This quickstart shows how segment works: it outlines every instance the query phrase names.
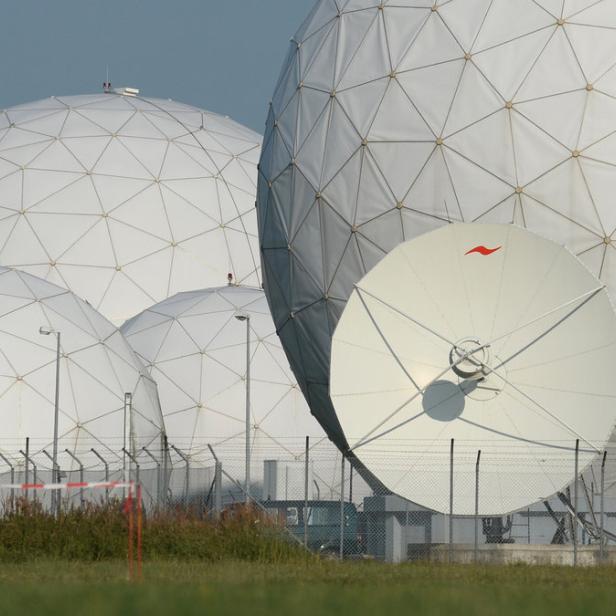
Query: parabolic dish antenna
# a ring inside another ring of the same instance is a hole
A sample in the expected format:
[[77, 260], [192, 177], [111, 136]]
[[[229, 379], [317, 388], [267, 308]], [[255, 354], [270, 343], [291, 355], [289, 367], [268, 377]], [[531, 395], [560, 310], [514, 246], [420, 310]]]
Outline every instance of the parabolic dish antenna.
[[477, 452], [481, 449], [479, 504], [480, 515], [502, 515], [548, 497], [573, 481], [575, 464], [575, 442], [579, 439], [579, 466], [580, 472], [604, 447], [616, 422], [616, 380], [612, 374], [616, 348], [616, 316], [604, 287], [567, 249], [514, 226], [453, 224], [398, 246], [361, 280], [354, 290], [335, 333], [332, 347], [331, 396], [351, 449], [368, 470], [394, 492], [431, 510], [449, 511], [451, 442], [454, 438], [453, 513], [464, 516], [475, 512], [475, 471]]

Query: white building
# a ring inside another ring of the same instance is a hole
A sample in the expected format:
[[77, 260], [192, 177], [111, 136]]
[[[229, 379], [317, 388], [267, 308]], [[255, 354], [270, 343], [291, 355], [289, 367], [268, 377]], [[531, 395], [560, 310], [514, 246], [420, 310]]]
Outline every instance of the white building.
[[328, 433], [342, 446], [345, 440], [331, 404], [328, 390], [331, 337], [354, 284], [396, 245], [452, 221], [519, 224], [567, 246], [614, 292], [616, 288], [615, 250], [616, 210], [613, 206], [613, 187], [616, 182], [616, 5], [611, 2], [477, 0], [472, 2], [391, 2], [319, 0], [293, 39], [272, 100], [260, 166], [258, 208], [266, 293], [291, 364], [315, 414]]
[[[26, 450], [26, 438], [30, 439], [30, 455], [39, 468], [52, 469], [51, 461], [42, 451], [52, 454], [56, 382], [56, 333], [60, 334], [59, 441], [59, 468], [64, 471], [76, 469], [78, 465], [64, 450], [69, 449], [87, 468], [100, 467], [99, 460], [91, 451], [93, 447], [114, 470], [122, 467], [122, 447], [136, 453], [144, 447], [151, 448], [154, 455], [160, 457], [163, 422], [156, 386], [144, 369], [143, 365], [122, 335], [111, 323], [71, 292], [28, 274], [0, 267], [0, 416], [2, 427], [0, 434], [0, 451], [16, 467], [23, 469], [25, 461], [19, 450]], [[132, 395], [132, 404], [125, 407], [126, 393]]]
[[[245, 469], [247, 335], [250, 331], [250, 383], [251, 397], [250, 437], [251, 481], [261, 485], [265, 460], [276, 460], [281, 474], [278, 495], [286, 494], [287, 498], [304, 498], [305, 436], [311, 437], [311, 448], [315, 452], [309, 489], [312, 493], [316, 480], [319, 493], [325, 497], [332, 497], [339, 462], [329, 448], [328, 459], [320, 460], [327, 438], [310, 412], [290, 368], [275, 329], [263, 291], [258, 288], [227, 286], [218, 288], [181, 293], [148, 309], [125, 324], [122, 331], [158, 385], [169, 443], [184, 453], [194, 467], [212, 466], [213, 458], [207, 445], [211, 445], [226, 471], [243, 485]], [[239, 321], [238, 317], [249, 316], [249, 322]]]
[[225, 117], [170, 100], [145, 99], [126, 89], [115, 92], [81, 96], [54, 97], [0, 111], [0, 264], [20, 269], [70, 289], [118, 325], [155, 302], [185, 290], [226, 283], [229, 272], [238, 283], [260, 285], [255, 211], [256, 171], [262, 137]]

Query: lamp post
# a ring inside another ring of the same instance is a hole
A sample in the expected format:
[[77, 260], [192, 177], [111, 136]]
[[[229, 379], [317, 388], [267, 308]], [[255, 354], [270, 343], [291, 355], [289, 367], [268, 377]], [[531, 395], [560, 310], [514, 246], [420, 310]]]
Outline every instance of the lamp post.
[[[42, 325], [39, 329], [39, 333], [46, 336], [51, 335], [55, 335], [56, 339], [56, 368], [55, 391], [54, 414], [54, 430], [53, 439], [52, 460], [53, 470], [52, 468], [53, 483], [59, 483], [60, 479], [58, 471], [58, 433], [59, 411], [60, 375], [61, 339], [61, 332]], [[60, 502], [60, 495], [58, 490], [54, 491], [54, 506], [59, 516]]]
[[247, 505], [250, 501], [250, 473], [251, 469], [250, 458], [250, 422], [251, 418], [250, 401], [250, 315], [247, 313], [238, 313], [234, 316], [238, 321], [246, 323], [246, 403], [245, 434], [245, 501]]

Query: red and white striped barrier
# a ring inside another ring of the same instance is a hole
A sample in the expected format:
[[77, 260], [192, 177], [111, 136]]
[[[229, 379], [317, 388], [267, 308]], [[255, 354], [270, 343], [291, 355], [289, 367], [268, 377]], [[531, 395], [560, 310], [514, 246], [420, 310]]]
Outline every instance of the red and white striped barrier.
[[[128, 494], [125, 500], [124, 508], [128, 518], [128, 577], [131, 581], [135, 579], [135, 572], [133, 550], [135, 539], [134, 509], [136, 504], [136, 539], [137, 561], [137, 579], [141, 579], [142, 575], [142, 508], [141, 485], [137, 485], [133, 482], [114, 481], [116, 482], [80, 482], [50, 483], [46, 484], [38, 483], [0, 484], [0, 489], [7, 489], [27, 491], [32, 490], [41, 490], [100, 489], [112, 490], [119, 489], [128, 489]], [[136, 495], [136, 503], [134, 497]]]
[[51, 483], [47, 484], [35, 483], [7, 484], [0, 485], [0, 489], [36, 490], [58, 490], [81, 489], [106, 489], [110, 490], [127, 488], [131, 489], [135, 486], [133, 482], [69, 482], [65, 483]]

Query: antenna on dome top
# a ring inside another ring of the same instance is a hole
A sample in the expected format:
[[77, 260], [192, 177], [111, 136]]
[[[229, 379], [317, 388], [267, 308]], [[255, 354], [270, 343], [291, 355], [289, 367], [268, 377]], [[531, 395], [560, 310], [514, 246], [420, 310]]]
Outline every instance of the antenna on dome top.
[[229, 273], [227, 277], [229, 286], [233, 286], [233, 283], [234, 277], [232, 273]]
[[104, 83], [103, 84], [103, 89], [104, 93], [110, 93], [112, 88], [112, 85], [110, 81], [109, 74], [109, 67], [107, 64], [106, 69], [106, 79]]

